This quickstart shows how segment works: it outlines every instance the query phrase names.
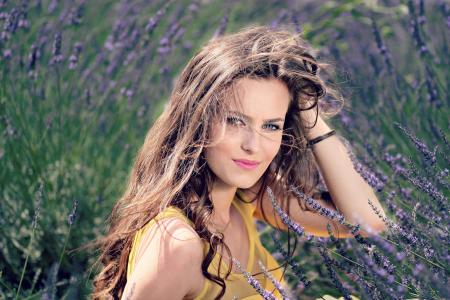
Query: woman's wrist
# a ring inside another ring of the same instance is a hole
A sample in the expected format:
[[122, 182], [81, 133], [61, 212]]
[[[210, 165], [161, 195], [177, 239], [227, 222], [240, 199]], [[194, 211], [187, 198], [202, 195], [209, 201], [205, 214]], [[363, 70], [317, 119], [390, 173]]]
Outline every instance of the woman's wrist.
[[[309, 141], [320, 136], [325, 134], [331, 131], [332, 130], [319, 115], [317, 118], [317, 121], [315, 125], [311, 128], [306, 130], [306, 137], [308, 141]], [[314, 123], [315, 118], [311, 117], [311, 115], [308, 115], [308, 116], [304, 118], [302, 114], [302, 119], [307, 122], [305, 122], [306, 127], [311, 127]]]

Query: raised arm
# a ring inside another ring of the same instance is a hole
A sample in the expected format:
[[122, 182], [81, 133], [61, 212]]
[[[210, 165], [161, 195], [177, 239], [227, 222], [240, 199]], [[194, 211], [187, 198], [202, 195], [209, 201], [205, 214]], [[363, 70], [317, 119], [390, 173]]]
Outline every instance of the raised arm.
[[[354, 224], [358, 223], [364, 226], [364, 224], [378, 232], [386, 229], [385, 225], [372, 209], [368, 202], [368, 198], [384, 217], [385, 215], [384, 211], [373, 189], [361, 176], [355, 169], [344, 145], [337, 136], [331, 136], [313, 146], [313, 153], [332, 199], [333, 204], [344, 216], [346, 220]], [[306, 133], [309, 140], [329, 132], [331, 129], [319, 115], [315, 126]], [[302, 113], [302, 118], [312, 125], [313, 116], [309, 110]]]
[[177, 218], [172, 218], [168, 219], [164, 219], [159, 222], [162, 226], [154, 226], [146, 232], [138, 249], [135, 264], [135, 268], [125, 287], [122, 299], [131, 299], [135, 300], [144, 299], [156, 299], [179, 300], [189, 298], [193, 298], [200, 292], [204, 278], [201, 271], [201, 263], [203, 259], [203, 248], [201, 240], [193, 229], [188, 224]]

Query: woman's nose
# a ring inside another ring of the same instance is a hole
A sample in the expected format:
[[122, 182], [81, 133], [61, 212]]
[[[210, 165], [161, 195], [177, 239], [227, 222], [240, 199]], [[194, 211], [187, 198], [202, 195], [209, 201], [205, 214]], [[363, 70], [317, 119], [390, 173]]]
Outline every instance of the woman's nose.
[[248, 127], [243, 134], [243, 137], [241, 145], [242, 149], [248, 152], [257, 152], [260, 147], [260, 142], [261, 137], [259, 132], [250, 127]]

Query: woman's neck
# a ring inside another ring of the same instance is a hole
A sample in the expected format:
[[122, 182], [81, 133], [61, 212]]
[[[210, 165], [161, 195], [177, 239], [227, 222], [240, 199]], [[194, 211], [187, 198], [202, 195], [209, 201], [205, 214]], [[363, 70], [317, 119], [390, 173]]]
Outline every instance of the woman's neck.
[[211, 217], [211, 221], [215, 224], [221, 228], [225, 227], [229, 223], [231, 216], [231, 205], [236, 193], [237, 188], [226, 184], [220, 180], [216, 180], [213, 185], [212, 190], [210, 194], [211, 200], [213, 204], [213, 211]]

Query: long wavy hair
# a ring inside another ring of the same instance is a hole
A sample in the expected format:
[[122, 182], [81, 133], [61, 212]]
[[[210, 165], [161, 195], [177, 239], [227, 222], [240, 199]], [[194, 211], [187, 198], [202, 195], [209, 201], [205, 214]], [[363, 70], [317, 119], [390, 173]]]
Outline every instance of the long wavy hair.
[[[205, 225], [212, 212], [213, 206], [209, 196], [215, 176], [209, 168], [203, 155], [205, 148], [212, 146], [209, 134], [214, 120], [221, 120], [223, 124], [237, 80], [244, 77], [256, 79], [276, 78], [286, 84], [291, 98], [284, 125], [281, 145], [278, 153], [260, 179], [260, 189], [252, 201], [258, 201], [269, 185], [288, 213], [287, 199], [290, 194], [288, 187], [292, 183], [308, 195], [312, 196], [319, 181], [317, 166], [312, 154], [306, 147], [305, 133], [308, 128], [299, 115], [301, 110], [318, 109], [319, 100], [328, 95], [333, 99], [343, 103], [341, 95], [319, 76], [319, 70], [328, 70], [330, 66], [317, 61], [308, 45], [300, 36], [287, 29], [278, 29], [257, 25], [249, 25], [238, 32], [221, 36], [210, 40], [197, 52], [177, 78], [165, 109], [149, 130], [135, 160], [125, 191], [115, 204], [108, 220], [110, 224], [107, 234], [96, 241], [100, 254], [95, 265], [101, 262], [103, 267], [94, 279], [93, 299], [118, 299], [122, 296], [126, 281], [127, 262], [135, 233], [168, 206], [175, 206], [183, 210], [188, 218], [192, 221], [200, 238], [210, 245], [201, 267], [205, 278], [223, 287], [215, 299], [222, 299], [226, 289], [225, 280], [233, 269], [231, 264], [225, 278], [208, 272], [208, 267], [217, 253], [218, 246], [222, 245], [231, 257], [231, 252], [222, 239], [211, 238], [212, 234]], [[308, 210], [305, 204], [298, 199], [301, 208]]]

